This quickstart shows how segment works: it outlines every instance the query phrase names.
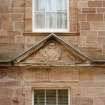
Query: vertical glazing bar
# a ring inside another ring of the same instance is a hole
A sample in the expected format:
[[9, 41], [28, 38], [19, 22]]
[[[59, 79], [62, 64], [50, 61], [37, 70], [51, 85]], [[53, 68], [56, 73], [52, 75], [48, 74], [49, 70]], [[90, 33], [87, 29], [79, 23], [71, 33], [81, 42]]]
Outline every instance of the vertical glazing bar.
[[35, 25], [35, 18], [34, 20], [35, 16], [34, 13], [35, 15], [34, 10], [35, 6], [34, 8], [35, 4], [34, 6], [34, 0], [32, 0], [32, 30], [34, 33]]
[[45, 90], [45, 105], [46, 105], [46, 88]]
[[67, 9], [67, 29], [69, 32], [70, 26], [70, 17], [69, 19], [70, 11], [70, 3], [69, 5], [70, 1], [68, 0], [66, 1]]
[[34, 105], [34, 89], [32, 92], [32, 105]]
[[45, 25], [44, 29], [46, 29], [45, 31], [47, 31], [47, 28], [46, 30], [47, 26], [46, 22], [47, 16], [47, 7], [48, 3], [47, 0], [44, 2], [46, 2], [45, 5], [46, 3], [45, 9], [45, 13], [44, 11], [45, 17]]
[[71, 101], [70, 96], [70, 89], [68, 89], [68, 105], [70, 105], [71, 104], [70, 99]]
[[58, 105], [58, 90], [56, 90], [56, 105]]

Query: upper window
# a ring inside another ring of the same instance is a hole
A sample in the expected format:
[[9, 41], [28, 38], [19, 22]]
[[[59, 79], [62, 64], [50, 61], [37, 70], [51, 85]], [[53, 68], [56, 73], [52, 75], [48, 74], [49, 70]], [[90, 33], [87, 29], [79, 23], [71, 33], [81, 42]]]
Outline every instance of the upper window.
[[36, 32], [67, 32], [69, 28], [68, 25], [69, 27], [68, 23], [69, 25], [68, 21], [69, 23], [69, 11], [68, 13], [69, 8], [68, 3], [69, 5], [68, 1], [70, 0], [33, 0], [33, 13], [32, 11], [33, 17], [33, 31]]

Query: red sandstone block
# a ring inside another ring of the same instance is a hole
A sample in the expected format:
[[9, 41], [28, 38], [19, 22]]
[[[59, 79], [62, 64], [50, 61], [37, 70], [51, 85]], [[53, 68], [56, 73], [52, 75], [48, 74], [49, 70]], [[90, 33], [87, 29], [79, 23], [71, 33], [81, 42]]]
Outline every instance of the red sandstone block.
[[0, 36], [0, 43], [12, 43], [14, 41], [14, 37], [10, 36], [2, 36], [4, 35]]
[[10, 98], [0, 98], [0, 105], [11, 105], [12, 102]]
[[13, 2], [14, 7], [23, 7], [25, 3], [24, 4], [24, 0], [14, 0], [14, 4]]
[[95, 22], [91, 22], [90, 25], [90, 29], [97, 32], [100, 31], [105, 31], [105, 22], [101, 21], [99, 22], [93, 21]]
[[25, 31], [28, 32], [32, 32], [32, 19], [25, 19]]
[[6, 33], [10, 36], [14, 36], [19, 35], [19, 36], [23, 33], [16, 31], [9, 31]]
[[13, 21], [24, 21], [24, 13], [16, 13], [12, 14], [13, 16]]
[[103, 1], [103, 7], [105, 7], [105, 1]]
[[105, 20], [105, 13], [103, 19], [104, 17], [104, 22]]
[[99, 30], [98, 35], [101, 36], [105, 37], [105, 31], [100, 31]]
[[79, 21], [87, 21], [87, 15], [85, 14], [79, 14], [78, 17]]
[[21, 32], [25, 31], [24, 30], [24, 22], [18, 21], [20, 22], [15, 22], [13, 27], [14, 29], [14, 31]]
[[96, 13], [96, 8], [82, 8], [82, 13]]
[[12, 5], [13, 1], [9, 0], [0, 0], [0, 7], [11, 7]]
[[25, 6], [28, 7], [32, 7], [32, 0], [25, 0]]
[[13, 13], [24, 13], [24, 7], [14, 7], [13, 9]]
[[102, 7], [103, 2], [100, 0], [98, 1], [88, 1], [88, 6], [91, 7]]
[[12, 8], [8, 7], [6, 7], [0, 6], [0, 14], [4, 13], [2, 14], [7, 13], [11, 13], [12, 12]]
[[77, 23], [73, 24], [70, 24], [70, 32], [77, 32]]
[[105, 13], [105, 8], [97, 8], [97, 13]]
[[103, 14], [87, 14], [87, 21], [103, 21]]
[[81, 22], [80, 25], [80, 29], [83, 30], [90, 30], [90, 26], [89, 22]]
[[32, 8], [30, 7], [26, 7], [25, 10], [25, 15], [26, 13], [25, 18], [32, 18]]

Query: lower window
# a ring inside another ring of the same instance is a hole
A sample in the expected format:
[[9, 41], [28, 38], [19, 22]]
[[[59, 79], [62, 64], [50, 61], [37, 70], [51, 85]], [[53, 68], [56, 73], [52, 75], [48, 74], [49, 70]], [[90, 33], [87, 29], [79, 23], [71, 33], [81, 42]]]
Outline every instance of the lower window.
[[39, 90], [34, 90], [33, 105], [69, 105], [69, 104], [68, 101], [69, 103], [68, 98], [68, 89], [50, 89], [52, 90], [46, 89], [37, 89]]

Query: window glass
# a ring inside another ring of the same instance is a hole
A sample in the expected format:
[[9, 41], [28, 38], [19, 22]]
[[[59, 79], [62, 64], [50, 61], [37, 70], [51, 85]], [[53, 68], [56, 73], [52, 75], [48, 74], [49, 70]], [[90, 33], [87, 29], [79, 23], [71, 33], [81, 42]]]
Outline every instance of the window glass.
[[43, 90], [38, 90], [34, 91], [34, 105], [45, 105], [45, 98], [44, 100], [45, 95], [44, 97], [45, 94]]
[[36, 13], [34, 14], [35, 16], [35, 22], [34, 20], [35, 24], [35, 28], [37, 29], [40, 29], [45, 28], [45, 14], [41, 12]]
[[68, 105], [68, 90], [66, 89], [62, 89], [58, 90], [60, 89], [54, 90], [46, 90], [42, 89], [44, 90], [34, 90], [34, 105]]
[[33, 9], [33, 31], [43, 30], [46, 31], [50, 31], [50, 30], [52, 31], [57, 30], [55, 31], [60, 30], [58, 31], [63, 30], [68, 30], [68, 11], [67, 13], [68, 8], [67, 3], [68, 5], [67, 0], [32, 0], [34, 1], [33, 4], [34, 2]]
[[59, 90], [58, 93], [58, 105], [68, 105], [68, 91], [66, 90]]
[[56, 91], [54, 90], [47, 90], [46, 93], [46, 105], [56, 105]]

